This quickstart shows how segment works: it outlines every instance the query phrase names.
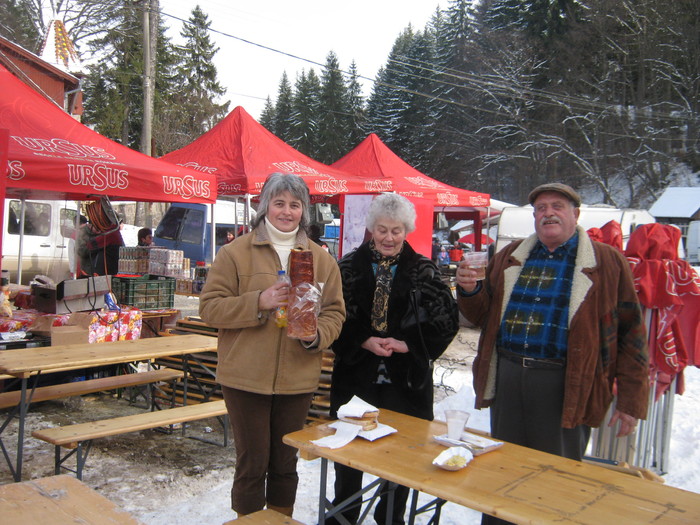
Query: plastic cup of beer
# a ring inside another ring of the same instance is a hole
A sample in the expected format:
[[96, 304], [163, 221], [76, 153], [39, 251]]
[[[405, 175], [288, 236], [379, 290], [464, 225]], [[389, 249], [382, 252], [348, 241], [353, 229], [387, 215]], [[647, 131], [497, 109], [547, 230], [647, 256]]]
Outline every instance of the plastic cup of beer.
[[485, 279], [486, 272], [486, 268], [488, 263], [488, 256], [487, 252], [468, 252], [464, 255], [464, 259], [467, 263], [467, 267], [476, 271], [476, 280], [481, 280]]
[[445, 410], [445, 415], [447, 426], [447, 437], [452, 440], [460, 440], [464, 428], [469, 418], [469, 413], [461, 410], [454, 410]]

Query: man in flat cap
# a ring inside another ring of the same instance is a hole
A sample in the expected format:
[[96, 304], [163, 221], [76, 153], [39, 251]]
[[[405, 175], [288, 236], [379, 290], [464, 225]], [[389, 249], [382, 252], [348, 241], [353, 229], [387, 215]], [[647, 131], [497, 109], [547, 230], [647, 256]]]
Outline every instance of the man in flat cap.
[[[629, 435], [646, 415], [648, 387], [648, 354], [646, 333], [628, 262], [620, 252], [610, 246], [590, 240], [583, 228], [577, 225], [582, 200], [573, 188], [561, 183], [550, 183], [536, 187], [528, 197], [534, 209], [535, 234], [521, 241], [509, 244], [495, 255], [489, 263], [485, 280], [476, 281], [476, 272], [463, 261], [457, 270], [458, 306], [463, 315], [482, 329], [477, 356], [472, 367], [477, 408], [491, 407], [491, 434], [495, 438], [581, 461], [592, 428], [601, 424], [613, 398], [613, 385], [616, 381], [616, 408], [609, 425], [619, 424], [617, 437]], [[482, 523], [506, 523], [485, 514]]]

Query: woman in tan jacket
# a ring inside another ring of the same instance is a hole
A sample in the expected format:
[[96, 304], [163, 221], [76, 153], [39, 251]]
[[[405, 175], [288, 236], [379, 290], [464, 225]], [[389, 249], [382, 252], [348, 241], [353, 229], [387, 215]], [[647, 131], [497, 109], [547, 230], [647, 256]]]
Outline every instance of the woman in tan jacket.
[[[262, 190], [257, 215], [251, 225], [253, 230], [221, 248], [210, 270], [200, 297], [200, 315], [206, 323], [218, 329], [218, 353], [217, 380], [221, 385], [231, 422], [236, 450], [236, 467], [232, 492], [232, 507], [240, 516], [268, 507], [291, 516], [297, 488], [296, 450], [281, 441], [284, 435], [302, 428], [320, 375], [322, 350], [328, 347], [339, 336], [345, 313], [339, 269], [333, 257], [307, 237], [306, 230], [309, 224], [309, 190], [301, 177], [277, 173], [269, 176]], [[293, 248], [311, 250], [313, 257], [314, 279], [322, 293], [316, 335], [308, 340], [291, 339], [275, 322], [274, 309], [287, 303], [290, 288], [277, 280], [278, 270], [288, 270], [289, 254]]]

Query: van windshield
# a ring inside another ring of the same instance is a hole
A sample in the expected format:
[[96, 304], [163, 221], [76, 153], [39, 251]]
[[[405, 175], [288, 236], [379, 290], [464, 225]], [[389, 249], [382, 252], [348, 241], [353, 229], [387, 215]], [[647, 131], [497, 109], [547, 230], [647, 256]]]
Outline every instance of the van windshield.
[[[24, 235], [49, 236], [51, 229], [51, 208], [49, 204], [34, 202], [25, 202]], [[9, 205], [7, 231], [11, 234], [20, 234], [21, 201], [16, 200], [12, 200]]]
[[167, 211], [159, 224], [154, 236], [164, 239], [176, 241], [178, 237], [179, 227], [183, 222], [184, 216], [187, 210], [186, 208], [176, 207], [172, 206]]
[[202, 233], [204, 230], [204, 225], [205, 215], [203, 210], [192, 209], [188, 209], [182, 228], [181, 241], [184, 243], [200, 244], [202, 241]]

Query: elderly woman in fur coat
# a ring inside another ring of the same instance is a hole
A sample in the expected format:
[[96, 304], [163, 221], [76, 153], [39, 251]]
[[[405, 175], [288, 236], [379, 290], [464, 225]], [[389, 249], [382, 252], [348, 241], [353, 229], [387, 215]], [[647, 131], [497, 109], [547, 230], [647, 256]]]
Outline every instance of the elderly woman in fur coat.
[[[333, 345], [335, 359], [331, 390], [331, 411], [333, 415], [355, 395], [380, 409], [388, 409], [428, 420], [433, 420], [432, 360], [440, 356], [453, 339], [458, 329], [458, 317], [455, 301], [449, 288], [441, 279], [439, 270], [430, 259], [415, 252], [405, 237], [415, 229], [416, 214], [412, 202], [398, 194], [383, 194], [374, 199], [369, 209], [366, 225], [371, 235], [371, 239], [339, 261], [347, 316], [338, 340]], [[362, 472], [336, 463], [335, 504], [346, 500], [362, 487]], [[396, 491], [392, 524], [402, 524], [409, 489], [400, 485]], [[374, 515], [375, 521], [381, 525], [386, 523], [386, 497], [382, 496]], [[356, 523], [361, 509], [357, 506], [345, 510], [342, 515], [352, 523]], [[332, 517], [325, 522], [338, 523]]]

